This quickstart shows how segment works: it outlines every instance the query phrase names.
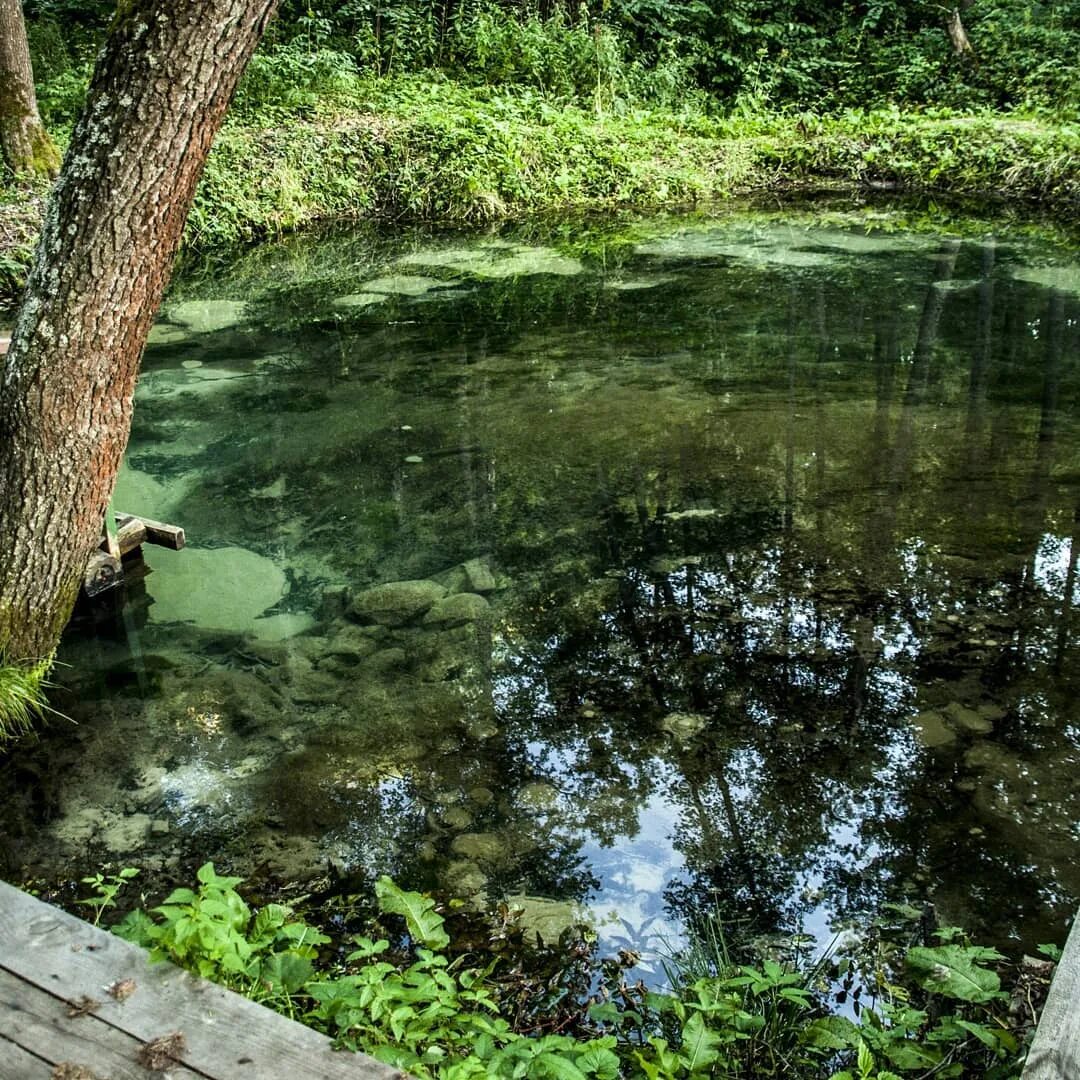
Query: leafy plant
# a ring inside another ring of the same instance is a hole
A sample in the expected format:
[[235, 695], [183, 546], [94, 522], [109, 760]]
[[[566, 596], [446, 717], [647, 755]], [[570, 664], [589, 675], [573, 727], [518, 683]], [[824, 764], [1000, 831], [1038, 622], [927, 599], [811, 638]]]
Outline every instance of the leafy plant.
[[31, 733], [34, 729], [35, 723], [49, 714], [63, 716], [49, 706], [45, 694], [48, 685], [47, 676], [52, 667], [51, 659], [30, 663], [5, 663], [0, 655], [0, 747], [13, 740]]
[[197, 870], [198, 890], [178, 888], [149, 913], [134, 911], [114, 929], [116, 933], [149, 949], [153, 960], [167, 959], [258, 1000], [272, 999], [292, 1012], [292, 997], [314, 974], [313, 960], [317, 955], [317, 946], [330, 940], [283, 906], [270, 903], [254, 914], [235, 889], [241, 878], [218, 875], [211, 862]]
[[94, 889], [94, 895], [76, 901], [76, 903], [90, 907], [94, 912], [93, 925], [98, 926], [106, 908], [116, 907], [116, 896], [132, 878], [136, 877], [140, 871], [136, 868], [126, 867], [114, 874], [104, 875], [100, 872], [92, 876], [81, 878], [82, 883], [89, 885]]
[[[806, 970], [766, 956], [756, 963], [731, 963], [725, 947], [710, 974], [677, 981], [670, 992], [658, 993], [624, 983], [617, 964], [577, 1001], [577, 1032], [534, 1034], [514, 1027], [521, 981], [500, 979], [497, 957], [481, 965], [453, 952], [445, 916], [432, 898], [402, 889], [384, 876], [375, 887], [380, 918], [401, 919], [411, 947], [402, 955], [385, 936], [356, 935], [342, 963], [320, 966], [317, 948], [330, 940], [280, 904], [269, 904], [254, 913], [236, 891], [239, 878], [220, 876], [209, 863], [198, 871], [198, 890], [176, 889], [160, 907], [130, 915], [116, 931], [199, 973], [218, 980], [333, 1035], [342, 1047], [363, 1051], [420, 1077], [465, 1080], [472, 1077], [513, 1078], [692, 1080], [707, 1077], [819, 1077], [832, 1072], [832, 1080], [895, 1080], [929, 1074], [943, 1077], [978, 1076], [1001, 1080], [1018, 1074], [1019, 1047], [1003, 1012], [997, 952], [969, 944], [957, 930], [941, 930], [938, 945], [882, 951], [881, 941], [860, 949], [861, 962], [874, 969], [866, 984], [871, 1003], [858, 1007], [856, 1018], [832, 1013], [821, 960]], [[90, 879], [106, 907], [130, 871]]]

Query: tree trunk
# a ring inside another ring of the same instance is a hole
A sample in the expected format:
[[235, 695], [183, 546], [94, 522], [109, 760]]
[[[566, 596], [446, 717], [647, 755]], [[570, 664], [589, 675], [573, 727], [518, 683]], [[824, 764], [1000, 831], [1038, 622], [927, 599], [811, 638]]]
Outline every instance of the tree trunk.
[[133, 390], [142, 350], [168, 279], [199, 177], [238, 80], [276, 5], [276, 0], [125, 0], [118, 10], [50, 203], [0, 383], [0, 647], [9, 660], [50, 657], [71, 612], [89, 555], [95, 548], [130, 429]]
[[40, 120], [21, 4], [21, 0], [0, 0], [0, 151], [11, 170], [17, 175], [29, 174], [55, 176], [61, 163], [59, 153]]
[[946, 29], [955, 53], [958, 57], [971, 56], [974, 52], [962, 20], [962, 11], [971, 6], [973, 0], [967, 0], [949, 11], [946, 16]]

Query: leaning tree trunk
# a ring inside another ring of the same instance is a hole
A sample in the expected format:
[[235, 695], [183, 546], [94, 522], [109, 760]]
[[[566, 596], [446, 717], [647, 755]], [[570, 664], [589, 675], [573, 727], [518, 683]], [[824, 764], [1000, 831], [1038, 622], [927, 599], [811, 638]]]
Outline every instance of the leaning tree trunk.
[[55, 175], [60, 165], [59, 153], [40, 120], [21, 4], [21, 0], [0, 0], [0, 152], [11, 170], [17, 175]]
[[974, 0], [963, 0], [960, 4], [946, 13], [946, 30], [953, 47], [955, 55], [959, 57], [973, 56], [974, 52], [962, 19], [962, 12], [974, 4]]
[[50, 657], [71, 612], [89, 555], [96, 545], [130, 429], [133, 392], [141, 354], [170, 272], [205, 159], [244, 68], [278, 0], [126, 0], [119, 7], [50, 203], [0, 384], [0, 648], [9, 660]]

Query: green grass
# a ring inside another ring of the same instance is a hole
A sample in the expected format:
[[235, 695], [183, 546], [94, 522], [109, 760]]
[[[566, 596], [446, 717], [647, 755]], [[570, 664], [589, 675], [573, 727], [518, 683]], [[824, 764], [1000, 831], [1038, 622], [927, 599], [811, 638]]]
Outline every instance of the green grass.
[[[241, 99], [211, 155], [188, 225], [187, 245], [203, 252], [280, 234], [328, 220], [377, 216], [385, 219], [475, 223], [547, 212], [694, 206], [735, 195], [878, 187], [1009, 199], [1068, 217], [1080, 207], [1080, 126], [1013, 117], [884, 111], [801, 117], [751, 113], [724, 118], [614, 100], [609, 107], [568, 103], [532, 89], [472, 87], [430, 74], [373, 79], [335, 69], [330, 83], [274, 101], [265, 86]], [[14, 297], [28, 258], [26, 240], [41, 207], [21, 192], [0, 193], [0, 303]]]
[[40, 719], [51, 710], [45, 698], [46, 677], [52, 666], [51, 661], [47, 660], [32, 664], [0, 664], [0, 749], [12, 741], [31, 733]]

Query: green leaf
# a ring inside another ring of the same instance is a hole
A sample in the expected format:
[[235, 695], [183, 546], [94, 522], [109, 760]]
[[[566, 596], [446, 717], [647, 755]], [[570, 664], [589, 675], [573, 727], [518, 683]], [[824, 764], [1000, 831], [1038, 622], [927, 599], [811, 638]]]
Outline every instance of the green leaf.
[[941, 1064], [943, 1053], [936, 1048], [907, 1039], [888, 1043], [882, 1049], [892, 1064], [905, 1071], [932, 1070]]
[[232, 889], [244, 879], [238, 877], [218, 877], [212, 862], [208, 862], [199, 868], [196, 875], [198, 879], [202, 884], [224, 890]]
[[862, 1076], [869, 1076], [873, 1073], [875, 1064], [873, 1056], [869, 1048], [864, 1041], [860, 1040], [857, 1051], [857, 1066]]
[[682, 1055], [686, 1061], [688, 1071], [694, 1073], [711, 1065], [718, 1059], [719, 1054], [716, 1048], [722, 1042], [713, 1031], [709, 1029], [700, 1013], [693, 1013], [684, 1024], [682, 1032]]
[[297, 992], [314, 974], [314, 969], [310, 960], [290, 952], [274, 953], [262, 962], [259, 976], [275, 988], [280, 988], [291, 994]]
[[[538, 1055], [533, 1061], [533, 1066], [539, 1070], [535, 1075], [553, 1077], [557, 1080], [587, 1080], [585, 1074], [574, 1064], [566, 1058], [552, 1052], [545, 1052]], [[527, 1075], [534, 1075], [532, 1068]]]
[[403, 916], [410, 934], [416, 942], [435, 950], [442, 950], [448, 946], [450, 939], [444, 928], [444, 919], [433, 910], [435, 905], [432, 899], [415, 892], [406, 892], [398, 887], [390, 878], [384, 875], [374, 885], [380, 909], [384, 912]]
[[802, 1041], [809, 1046], [832, 1050], [846, 1050], [856, 1048], [860, 1041], [859, 1028], [846, 1017], [831, 1016], [815, 1020], [806, 1025], [802, 1034]]
[[620, 1061], [617, 1055], [607, 1046], [593, 1044], [586, 1052], [579, 1057], [578, 1062], [583, 1071], [602, 1080], [616, 1080], [620, 1071]]
[[163, 901], [163, 905], [191, 904], [195, 902], [198, 898], [196, 893], [190, 889], [184, 888], [179, 888], [172, 891], [167, 898]]
[[962, 1019], [956, 1018], [953, 1022], [959, 1027], [973, 1035], [982, 1043], [990, 1049], [997, 1052], [1001, 1045], [1001, 1040], [998, 1032], [983, 1025]]
[[907, 966], [920, 986], [948, 997], [975, 1003], [985, 1003], [1001, 997], [1000, 981], [995, 972], [977, 966], [975, 960], [999, 957], [993, 950], [967, 948], [956, 944], [936, 947], [916, 947], [909, 949], [906, 955]]

